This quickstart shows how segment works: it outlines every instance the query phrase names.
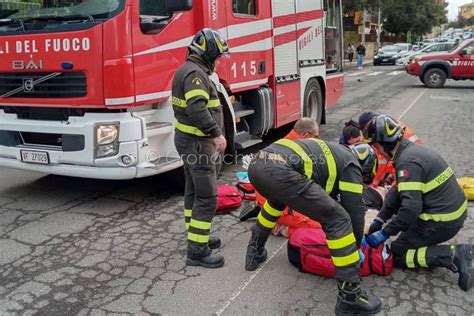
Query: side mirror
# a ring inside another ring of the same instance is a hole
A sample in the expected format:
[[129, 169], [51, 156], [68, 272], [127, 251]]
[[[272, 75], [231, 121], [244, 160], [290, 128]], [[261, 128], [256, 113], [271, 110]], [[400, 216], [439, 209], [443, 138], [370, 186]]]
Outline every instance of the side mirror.
[[459, 54], [462, 56], [467, 55], [468, 54], [467, 49], [462, 49], [464, 50], [461, 50]]
[[166, 0], [166, 7], [167, 11], [171, 14], [174, 12], [188, 11], [192, 9], [193, 5], [193, 0]]

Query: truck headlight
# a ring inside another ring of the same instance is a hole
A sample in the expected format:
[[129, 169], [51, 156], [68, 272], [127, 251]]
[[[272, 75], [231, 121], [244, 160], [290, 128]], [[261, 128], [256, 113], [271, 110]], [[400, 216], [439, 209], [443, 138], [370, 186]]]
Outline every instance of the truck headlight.
[[117, 155], [119, 148], [119, 123], [111, 123], [109, 124], [104, 124], [96, 125], [95, 129], [96, 133], [95, 158], [102, 158], [109, 157]]
[[96, 127], [96, 141], [99, 146], [106, 145], [114, 143], [117, 139], [119, 133], [118, 126], [114, 124], [110, 125], [100, 125]]

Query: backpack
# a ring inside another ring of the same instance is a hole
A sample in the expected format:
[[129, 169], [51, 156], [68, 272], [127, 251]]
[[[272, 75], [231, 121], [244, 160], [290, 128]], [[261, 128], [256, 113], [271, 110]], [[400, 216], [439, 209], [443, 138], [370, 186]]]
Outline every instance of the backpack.
[[[288, 258], [291, 264], [298, 268], [300, 272], [306, 272], [325, 277], [334, 278], [336, 273], [336, 269], [332, 261], [330, 251], [327, 245], [326, 236], [322, 229], [308, 229], [302, 228], [296, 230], [290, 238], [287, 245], [288, 251]], [[369, 246], [361, 247], [366, 259], [361, 266], [360, 272], [361, 276], [367, 276], [373, 273], [384, 276], [391, 274], [393, 267], [393, 256], [390, 252], [388, 246], [381, 245], [377, 248], [372, 248]]]
[[217, 186], [218, 196], [218, 202], [216, 214], [222, 215], [228, 213], [233, 210], [241, 206], [242, 199], [238, 190], [234, 186], [225, 184], [226, 185], [222, 184]]

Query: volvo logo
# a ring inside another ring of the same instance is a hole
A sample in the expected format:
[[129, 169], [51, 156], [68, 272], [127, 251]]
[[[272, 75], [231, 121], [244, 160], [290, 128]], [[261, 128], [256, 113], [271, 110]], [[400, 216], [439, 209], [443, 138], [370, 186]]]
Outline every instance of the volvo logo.
[[34, 90], [34, 80], [31, 78], [27, 78], [29, 79], [23, 79], [23, 90], [26, 92], [33, 92]]
[[36, 61], [32, 60], [28, 61], [19, 60], [15, 60], [13, 61], [12, 62], [12, 69], [15, 70], [36, 70], [43, 69], [43, 60]]

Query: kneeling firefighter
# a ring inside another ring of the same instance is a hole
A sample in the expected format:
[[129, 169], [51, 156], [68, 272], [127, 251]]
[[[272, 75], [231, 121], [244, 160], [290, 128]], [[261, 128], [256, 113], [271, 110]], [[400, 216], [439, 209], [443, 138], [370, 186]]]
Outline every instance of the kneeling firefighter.
[[[394, 265], [403, 268], [428, 268], [443, 267], [458, 273], [458, 284], [462, 290], [467, 291], [472, 287], [472, 275], [474, 271], [472, 266], [473, 246], [468, 244], [454, 245], [439, 245], [455, 237], [462, 227], [467, 217], [468, 209], [468, 203], [464, 194], [457, 182], [453, 171], [441, 156], [424, 145], [416, 145], [403, 137], [403, 128], [396, 120], [386, 115], [376, 116], [370, 123], [366, 131], [366, 136], [385, 157], [394, 161], [397, 179], [397, 187], [392, 188], [386, 198], [384, 206], [371, 226], [367, 240], [370, 245], [375, 247], [388, 239], [401, 233], [397, 239], [391, 244], [394, 257]], [[391, 222], [383, 227], [384, 223], [391, 219]]]
[[[279, 140], [258, 153], [257, 157], [249, 167], [249, 177], [256, 190], [266, 197], [267, 201], [257, 218], [257, 222], [252, 228], [252, 235], [247, 249], [245, 269], [249, 271], [257, 269], [258, 265], [266, 260], [267, 254], [265, 243], [272, 229], [287, 206], [320, 223], [326, 235], [335, 267], [339, 293], [337, 299], [336, 314], [344, 314], [367, 313], [371, 314], [379, 312], [381, 308], [381, 300], [361, 289], [359, 270], [360, 260], [359, 250], [364, 228], [365, 207], [362, 199], [363, 187], [363, 175], [370, 184], [376, 169], [376, 154], [369, 145], [360, 143], [353, 146], [352, 150], [343, 145], [328, 143], [317, 139], [296, 140]], [[335, 199], [340, 196], [340, 205]]]

